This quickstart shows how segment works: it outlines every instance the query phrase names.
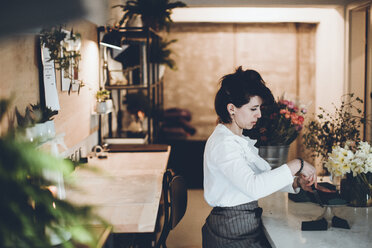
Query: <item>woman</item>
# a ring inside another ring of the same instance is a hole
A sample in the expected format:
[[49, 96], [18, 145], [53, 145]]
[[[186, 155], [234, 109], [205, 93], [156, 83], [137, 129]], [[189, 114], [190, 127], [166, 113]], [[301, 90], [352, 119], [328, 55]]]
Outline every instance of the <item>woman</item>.
[[258, 247], [270, 247], [263, 233], [261, 218], [262, 209], [258, 207], [257, 200], [280, 190], [293, 193], [298, 192], [300, 186], [305, 190], [311, 191], [311, 185], [316, 183], [316, 171], [314, 167], [301, 159], [295, 159], [273, 170], [267, 162], [258, 155], [258, 149], [254, 147], [256, 141], [242, 135], [243, 129], [251, 129], [261, 116], [260, 108], [264, 101], [272, 101], [273, 97], [270, 90], [266, 87], [259, 73], [252, 70], [243, 71], [240, 66], [235, 73], [224, 76], [221, 81], [221, 85], [215, 97], [215, 109], [218, 116], [218, 124], [206, 144], [204, 155], [204, 198], [210, 206], [214, 207], [207, 219], [202, 229], [203, 243], [203, 248]]

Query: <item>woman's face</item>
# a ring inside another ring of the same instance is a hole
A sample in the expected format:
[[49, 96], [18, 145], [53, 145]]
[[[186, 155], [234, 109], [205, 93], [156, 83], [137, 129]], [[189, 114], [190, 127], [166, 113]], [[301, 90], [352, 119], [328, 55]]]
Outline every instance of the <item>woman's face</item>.
[[260, 108], [262, 103], [262, 101], [261, 97], [257, 96], [253, 96], [252, 98], [251, 96], [249, 103], [246, 104], [237, 109], [235, 106], [234, 112], [234, 116], [232, 116], [234, 123], [234, 118], [237, 126], [242, 129], [252, 129], [253, 127], [261, 116], [261, 112]]

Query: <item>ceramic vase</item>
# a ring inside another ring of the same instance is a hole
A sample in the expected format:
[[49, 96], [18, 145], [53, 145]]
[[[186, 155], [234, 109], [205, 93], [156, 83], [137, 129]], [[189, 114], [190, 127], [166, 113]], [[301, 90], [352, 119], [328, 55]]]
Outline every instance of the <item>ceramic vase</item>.
[[97, 102], [96, 107], [96, 112], [100, 114], [104, 114], [112, 110], [113, 104], [111, 99], [108, 99], [108, 100], [101, 102]]
[[47, 138], [50, 139], [54, 137], [55, 137], [55, 127], [54, 120], [50, 120], [44, 123], [45, 127], [46, 130], [45, 130]]

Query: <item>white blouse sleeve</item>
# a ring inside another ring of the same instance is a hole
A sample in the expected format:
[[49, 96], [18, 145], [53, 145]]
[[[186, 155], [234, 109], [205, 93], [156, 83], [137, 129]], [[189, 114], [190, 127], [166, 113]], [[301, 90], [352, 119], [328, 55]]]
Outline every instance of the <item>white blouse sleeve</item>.
[[213, 165], [219, 168], [214, 169], [220, 170], [222, 175], [229, 181], [239, 190], [243, 193], [254, 199], [258, 199], [269, 195], [293, 183], [293, 177], [290, 170], [286, 164], [283, 165], [273, 170], [266, 171], [256, 175], [250, 166], [255, 166], [248, 163], [244, 157], [244, 150], [232, 139], [225, 139], [224, 141], [216, 144], [213, 150], [211, 159], [214, 160]]
[[292, 184], [290, 184], [288, 185], [278, 191], [286, 192], [290, 193], [295, 194], [299, 193], [301, 188], [299, 187], [295, 189], [293, 188]]

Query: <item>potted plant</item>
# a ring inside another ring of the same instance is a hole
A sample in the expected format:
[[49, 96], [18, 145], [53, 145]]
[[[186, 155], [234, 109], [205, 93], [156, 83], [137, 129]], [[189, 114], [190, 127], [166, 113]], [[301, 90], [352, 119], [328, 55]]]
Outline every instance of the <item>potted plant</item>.
[[101, 89], [96, 92], [96, 101], [97, 99], [96, 106], [96, 112], [100, 114], [103, 114], [108, 112], [111, 111], [113, 106], [112, 101], [110, 98], [110, 91], [109, 91], [105, 89]]
[[[49, 186], [56, 185], [56, 182], [45, 177], [44, 171], [47, 170], [61, 173], [66, 176], [73, 170], [73, 166], [71, 162], [51, 155], [36, 149], [36, 144], [19, 139], [17, 134], [21, 128], [16, 128], [0, 136], [0, 193], [2, 204], [0, 204], [0, 209], [2, 218], [0, 224], [0, 247], [52, 247], [52, 242], [50, 234], [52, 233], [63, 239], [64, 233], [69, 232], [73, 240], [92, 246], [96, 243], [95, 235], [83, 225], [94, 220], [102, 221], [92, 213], [91, 208], [87, 206], [75, 206], [68, 202], [53, 195]], [[0, 100], [0, 122], [6, 113], [9, 104], [8, 100]], [[72, 247], [71, 243], [61, 243], [61, 247]]]
[[55, 135], [55, 131], [54, 116], [59, 113], [57, 112], [59, 111], [53, 110], [49, 107], [45, 106], [43, 106], [39, 103], [35, 104], [30, 104], [32, 113], [33, 113], [35, 121], [36, 121], [36, 126], [40, 126], [41, 131], [44, 141], [48, 139], [53, 138]]
[[332, 148], [332, 152], [328, 154], [328, 157], [325, 161], [324, 165], [333, 177], [338, 177], [343, 178], [341, 185], [341, 194], [344, 199], [348, 201], [351, 206], [361, 207], [372, 206], [372, 148], [368, 142], [356, 142], [348, 139], [343, 146], [337, 145]]
[[363, 105], [363, 100], [351, 93], [342, 96], [341, 100], [341, 104], [338, 108], [335, 104], [335, 112], [329, 112], [321, 107], [319, 108], [321, 112], [311, 121], [305, 126], [305, 132], [303, 137], [306, 148], [310, 150], [313, 157], [321, 157], [322, 166], [324, 170], [322, 174], [331, 175], [332, 182], [341, 188], [341, 194], [344, 199], [349, 201], [352, 206], [363, 206], [372, 205], [372, 169], [371, 165], [372, 157], [372, 149], [368, 143], [362, 141], [360, 133], [360, 128], [369, 121], [366, 117], [365, 113], [358, 107]]
[[171, 14], [173, 9], [179, 7], [186, 7], [186, 4], [180, 1], [171, 2], [168, 0], [129, 0], [123, 5], [116, 5], [112, 7], [121, 7], [124, 13], [124, 14], [119, 22], [119, 27], [130, 20], [136, 16], [140, 16], [144, 26], [151, 28], [156, 31], [160, 31], [165, 28], [169, 30], [170, 23], [172, 23]]
[[321, 107], [318, 109], [322, 112], [314, 117], [311, 121], [306, 124], [303, 138], [305, 146], [311, 153], [310, 155], [314, 158], [320, 156], [322, 160], [322, 164], [324, 164], [325, 160], [332, 151], [334, 146], [344, 146], [349, 139], [357, 142], [361, 141], [360, 132], [360, 128], [367, 122], [367, 118], [360, 108], [356, 105], [364, 103], [362, 102], [364, 101], [352, 93], [342, 96], [340, 108], [335, 105], [335, 112], [331, 113]]
[[303, 127], [304, 121], [304, 116], [307, 111], [304, 105], [302, 105], [298, 102], [289, 100], [282, 95], [279, 99], [271, 104], [266, 105], [262, 107], [261, 119], [259, 118], [253, 130], [247, 131], [244, 133], [254, 139], [257, 139], [257, 144], [259, 147], [259, 152], [260, 156], [267, 160], [272, 167], [277, 167], [287, 162], [288, 153], [290, 145], [298, 136]]
[[159, 64], [159, 78], [162, 78], [163, 75], [165, 70], [165, 66], [173, 70], [176, 70], [176, 65], [175, 61], [171, 58], [170, 57], [172, 50], [167, 47], [178, 40], [175, 39], [168, 41], [161, 38], [160, 37], [159, 41], [155, 41], [151, 43], [150, 48], [150, 62]]
[[15, 114], [17, 121], [17, 126], [20, 130], [24, 130], [21, 132], [18, 133], [22, 135], [26, 138], [26, 140], [33, 142], [41, 133], [40, 128], [35, 126], [36, 122], [32, 113], [32, 112], [28, 105], [25, 109], [25, 114], [23, 115], [20, 113], [17, 107], [15, 107]]
[[63, 31], [62, 26], [56, 26], [43, 29], [40, 34], [40, 40], [41, 44], [48, 48], [50, 55], [50, 60], [53, 60], [55, 64], [57, 69], [63, 70], [64, 73], [70, 80], [69, 94], [71, 91], [72, 85], [78, 83], [79, 88], [78, 91], [80, 91], [80, 87], [84, 87], [84, 83], [78, 79], [77, 75], [79, 66], [79, 62], [81, 58], [80, 50], [81, 42], [81, 35], [78, 33], [74, 33], [72, 29], [70, 32]]

